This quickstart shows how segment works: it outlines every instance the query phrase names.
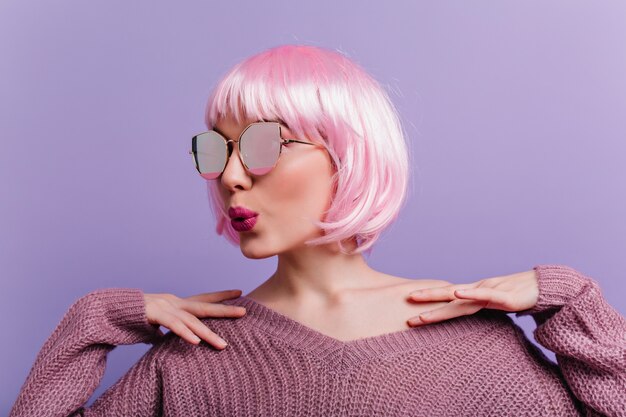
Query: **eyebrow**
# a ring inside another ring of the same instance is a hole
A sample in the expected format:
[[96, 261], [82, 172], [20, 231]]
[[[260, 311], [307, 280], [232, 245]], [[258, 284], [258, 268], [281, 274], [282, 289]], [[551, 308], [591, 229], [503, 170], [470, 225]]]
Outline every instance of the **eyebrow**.
[[[289, 127], [283, 120], [279, 118], [274, 118], [276, 119], [265, 119], [255, 120], [257, 121], [251, 123], [260, 122], [276, 122], [289, 129]], [[228, 138], [224, 133], [217, 128], [218, 127], [213, 126], [212, 130], [216, 131], [218, 133], [223, 136], [223, 137]]]
[[210, 130], [212, 130], [218, 133], [222, 136], [226, 138], [228, 137], [216, 127], [215, 126]]

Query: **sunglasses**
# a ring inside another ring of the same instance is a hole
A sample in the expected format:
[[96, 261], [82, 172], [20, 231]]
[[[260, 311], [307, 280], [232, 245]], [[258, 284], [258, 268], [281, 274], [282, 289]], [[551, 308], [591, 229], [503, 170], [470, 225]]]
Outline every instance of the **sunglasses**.
[[275, 167], [281, 154], [283, 145], [294, 142], [324, 147], [323, 145], [311, 142], [292, 139], [285, 139], [281, 137], [281, 124], [277, 122], [266, 122], [262, 121], [252, 123], [243, 130], [238, 140], [228, 140], [216, 130], [211, 130], [192, 136], [192, 148], [188, 154], [192, 154], [197, 171], [204, 179], [211, 180], [219, 178], [223, 172], [231, 153], [229, 143], [234, 142], [238, 143], [240, 159], [247, 171], [255, 175], [265, 175]]

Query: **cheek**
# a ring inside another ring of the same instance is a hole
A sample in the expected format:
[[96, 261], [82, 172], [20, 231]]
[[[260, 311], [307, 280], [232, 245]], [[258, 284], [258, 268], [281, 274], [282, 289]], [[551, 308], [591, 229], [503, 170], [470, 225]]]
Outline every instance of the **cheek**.
[[315, 227], [308, 222], [303, 222], [303, 218], [311, 218], [315, 220], [321, 220], [325, 210], [329, 207], [332, 190], [331, 180], [332, 176], [332, 170], [330, 162], [319, 151], [305, 156], [303, 155], [295, 162], [295, 158], [291, 159], [281, 167], [276, 183], [273, 185], [271, 194], [273, 198], [267, 202], [277, 210], [272, 210], [281, 216], [287, 216], [295, 221], [300, 221], [304, 225]]

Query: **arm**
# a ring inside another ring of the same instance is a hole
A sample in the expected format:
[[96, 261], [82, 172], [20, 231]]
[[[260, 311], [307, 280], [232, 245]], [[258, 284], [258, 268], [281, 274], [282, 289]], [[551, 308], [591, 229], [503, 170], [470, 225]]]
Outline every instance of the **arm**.
[[517, 312], [516, 316], [532, 315], [538, 327], [533, 332], [538, 343], [555, 353], [558, 363], [566, 381], [573, 393], [584, 405], [587, 416], [626, 416], [626, 319], [605, 300], [596, 281], [565, 265], [538, 265], [534, 268], [538, 280], [539, 296], [537, 303], [533, 308]]
[[10, 413], [10, 417], [45, 416], [64, 416], [136, 415], [146, 416], [155, 415], [160, 406], [160, 386], [154, 346], [113, 386], [97, 399], [92, 408], [87, 409], [83, 407], [101, 381], [106, 365], [107, 354], [118, 345], [159, 342], [164, 336], [158, 326], [150, 324], [146, 319], [143, 292], [138, 289], [111, 288], [93, 291], [74, 303], [42, 347]]

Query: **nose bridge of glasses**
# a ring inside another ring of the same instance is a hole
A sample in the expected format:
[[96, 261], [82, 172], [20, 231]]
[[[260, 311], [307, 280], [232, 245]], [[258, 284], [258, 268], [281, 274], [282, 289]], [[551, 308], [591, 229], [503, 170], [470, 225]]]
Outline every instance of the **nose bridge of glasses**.
[[234, 149], [239, 143], [240, 139], [236, 140], [230, 139], [226, 139], [225, 142], [227, 149], [227, 155], [229, 159]]
[[[229, 164], [234, 152], [234, 148], [239, 146], [236, 145], [239, 144], [240, 139], [236, 140], [230, 139], [226, 139], [225, 142], [227, 149], [227, 155], [226, 162], [223, 169], [222, 170], [222, 174], [225, 172]], [[245, 170], [245, 164], [243, 164], [242, 154], [238, 151], [239, 154], [237, 158], [241, 162], [243, 166]]]

